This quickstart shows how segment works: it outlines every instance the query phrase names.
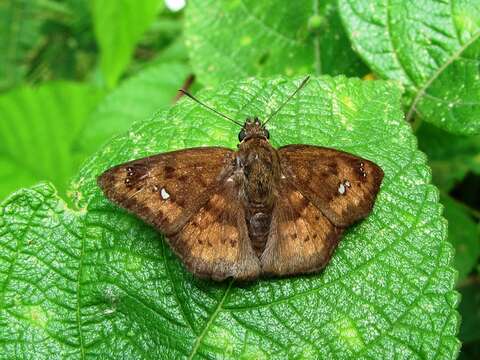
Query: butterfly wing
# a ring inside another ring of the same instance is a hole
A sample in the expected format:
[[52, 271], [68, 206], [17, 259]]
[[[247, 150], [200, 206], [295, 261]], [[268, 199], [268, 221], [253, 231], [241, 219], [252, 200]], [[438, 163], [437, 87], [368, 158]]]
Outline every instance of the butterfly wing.
[[245, 217], [245, 211], [239, 197], [239, 183], [232, 181], [225, 181], [222, 186], [213, 191], [208, 201], [198, 210], [178, 233], [170, 237], [170, 244], [182, 258], [188, 269], [199, 277], [217, 280], [222, 280], [228, 277], [232, 277], [238, 280], [250, 280], [258, 277], [260, 270], [260, 263], [252, 248], [249, 238]]
[[278, 149], [283, 175], [289, 179], [294, 187], [300, 191], [304, 197], [310, 201], [336, 226], [346, 227], [367, 216], [371, 211], [381, 184], [384, 174], [381, 168], [371, 161], [338, 150], [308, 145], [290, 145]]
[[279, 276], [293, 274], [314, 272], [319, 270], [327, 264], [340, 239], [345, 227], [365, 217], [371, 211], [383, 177], [383, 170], [372, 162], [347, 153], [326, 148], [304, 145], [290, 145], [278, 149], [282, 174], [280, 181], [269, 234], [265, 250], [261, 257], [262, 271], [266, 274]]
[[[206, 147], [170, 152], [128, 162], [109, 169], [98, 178], [98, 183], [108, 198], [115, 203], [133, 213], [165, 234], [170, 245], [191, 271], [201, 276], [222, 279], [228, 276], [243, 278], [255, 277], [259, 270], [258, 260], [249, 258], [253, 251], [250, 247], [246, 230], [245, 218], [238, 209], [242, 207], [235, 187], [236, 183], [232, 181], [234, 153], [231, 149], [215, 147]], [[224, 255], [224, 259], [220, 259], [220, 254]]]
[[264, 274], [269, 275], [281, 276], [293, 274], [314, 272], [319, 270], [327, 264], [343, 233], [343, 229], [334, 225], [322, 212], [286, 179], [281, 179], [278, 191], [278, 197], [273, 212], [270, 230], [265, 250], [261, 257], [262, 270]]
[[217, 186], [228, 174], [226, 173], [233, 155], [233, 151], [224, 148], [211, 147], [207, 148], [188, 149], [160, 154], [132, 161], [113, 167], [102, 174], [98, 179], [98, 183], [108, 198], [115, 203], [135, 214], [167, 235], [174, 233], [184, 226], [186, 222], [208, 199], [210, 194], [206, 191]]

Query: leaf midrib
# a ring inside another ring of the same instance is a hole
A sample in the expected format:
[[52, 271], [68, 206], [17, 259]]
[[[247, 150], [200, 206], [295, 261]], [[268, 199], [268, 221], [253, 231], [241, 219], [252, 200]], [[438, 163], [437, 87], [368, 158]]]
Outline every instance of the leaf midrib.
[[196, 354], [211, 325], [214, 321], [220, 312], [234, 282], [234, 280], [231, 280], [222, 297], [214, 311], [208, 320], [204, 328], [196, 340], [189, 356], [188, 355], [188, 360], [192, 360]]

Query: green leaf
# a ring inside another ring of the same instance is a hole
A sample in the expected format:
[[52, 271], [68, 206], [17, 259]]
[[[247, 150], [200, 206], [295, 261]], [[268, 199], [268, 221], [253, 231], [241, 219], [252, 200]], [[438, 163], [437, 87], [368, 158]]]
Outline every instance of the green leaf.
[[151, 64], [158, 64], [166, 62], [181, 62], [183, 63], [188, 62], [188, 53], [182, 36], [180, 36], [168, 46], [161, 51], [158, 56], [151, 60]]
[[477, 282], [460, 288], [462, 300], [459, 307], [459, 310], [462, 316], [462, 322], [459, 335], [461, 340], [464, 342], [480, 341], [480, 286]]
[[416, 1], [362, 0], [339, 0], [340, 12], [350, 38], [356, 50], [366, 62], [381, 78], [398, 80], [406, 87], [408, 107], [407, 119], [409, 120], [416, 114], [428, 121], [450, 132], [460, 134], [480, 134], [480, 71], [479, 67], [480, 49], [480, 3], [475, 0], [427, 0], [420, 5]]
[[100, 98], [101, 94], [93, 87], [81, 84], [65, 82], [57, 82], [35, 87], [23, 87], [12, 90], [0, 96], [0, 199], [18, 188], [31, 185], [41, 180], [48, 180], [54, 183], [64, 195], [69, 180], [78, 170], [80, 160], [74, 156], [71, 148], [85, 120]]
[[427, 154], [429, 164], [432, 169], [433, 179], [434, 184], [446, 192], [450, 191], [455, 184], [463, 179], [467, 174], [470, 171], [480, 175], [480, 136], [464, 136], [451, 134], [427, 123], [422, 123], [419, 129], [416, 133], [419, 143], [419, 148]]
[[[251, 284], [215, 283], [196, 279], [187, 272], [156, 231], [107, 201], [95, 184], [96, 176], [111, 165], [157, 152], [201, 145], [235, 146], [238, 128], [186, 99], [149, 121], [143, 121], [109, 143], [88, 162], [72, 185], [79, 211], [70, 211], [47, 184], [19, 192], [5, 202], [0, 213], [0, 322], [7, 331], [0, 332], [0, 353], [10, 356], [43, 358], [73, 356], [107, 358], [227, 358], [231, 359], [288, 358], [393, 358], [400, 353], [403, 357], [454, 359], [460, 346], [457, 338], [458, 316], [455, 310], [458, 300], [454, 287], [455, 273], [451, 266], [452, 248], [446, 239], [446, 224], [441, 214], [437, 190], [431, 185], [428, 167], [400, 110], [400, 90], [391, 83], [317, 77], [273, 119], [270, 126], [273, 144], [303, 143], [318, 144], [352, 152], [380, 163], [386, 174], [374, 211], [366, 220], [348, 230], [326, 271], [319, 274], [281, 279], [260, 280]], [[301, 79], [292, 80], [281, 77], [268, 80], [248, 79], [237, 83], [229, 81], [216, 89], [202, 90], [198, 96], [217, 109], [239, 119], [254, 114], [267, 116], [290, 94]]]
[[78, 139], [76, 150], [83, 154], [91, 154], [98, 149], [100, 145], [113, 136], [125, 131], [135, 122], [150, 117], [155, 113], [172, 105], [174, 99], [190, 71], [188, 66], [181, 63], [161, 63], [144, 70], [125, 81], [105, 98], [98, 106], [85, 123], [84, 128]]
[[343, 30], [336, 6], [336, 0], [319, 1], [301, 0], [281, 3], [250, 0], [218, 1], [209, 0], [193, 0], [188, 3], [185, 21], [185, 30], [186, 44], [189, 49], [193, 67], [201, 82], [208, 84], [220, 83], [229, 79], [238, 79], [253, 75], [264, 76], [282, 74], [289, 76], [308, 73], [338, 75], [363, 75], [368, 71], [351, 49], [350, 44]]
[[480, 233], [476, 224], [470, 216], [468, 212], [462, 204], [447, 196], [441, 196], [441, 203], [445, 206], [444, 215], [448, 222], [448, 235], [449, 241], [455, 246], [455, 267], [459, 272], [458, 280], [461, 281], [467, 276], [476, 265], [480, 254]]
[[28, 67], [27, 56], [35, 44], [40, 40], [41, 36], [40, 29], [44, 19], [39, 16], [39, 7], [36, 1], [22, 0], [8, 0], [0, 2], [0, 90], [8, 88], [18, 83], [23, 79]]
[[155, 18], [163, 6], [163, 1], [159, 0], [146, 0], [142, 1], [130, 0], [91, 0], [95, 33], [100, 49], [101, 55], [100, 66], [108, 86], [113, 87], [116, 83], [128, 65], [136, 45]]

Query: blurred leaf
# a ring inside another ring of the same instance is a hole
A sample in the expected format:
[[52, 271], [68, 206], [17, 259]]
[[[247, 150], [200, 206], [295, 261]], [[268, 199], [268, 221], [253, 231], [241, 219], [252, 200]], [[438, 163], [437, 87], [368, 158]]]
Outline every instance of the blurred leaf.
[[178, 38], [167, 47], [162, 50], [152, 61], [152, 63], [173, 62], [188, 62], [188, 54], [186, 46], [185, 46], [183, 37], [179, 36]]
[[84, 124], [84, 128], [78, 138], [76, 150], [83, 154], [91, 154], [98, 149], [100, 145], [113, 136], [127, 130], [134, 122], [151, 118], [155, 112], [171, 106], [176, 95], [190, 72], [189, 67], [181, 63], [162, 63], [146, 69], [125, 81], [102, 101]]
[[477, 282], [460, 288], [461, 298], [459, 309], [462, 319], [459, 336], [462, 342], [480, 341], [480, 284]]
[[237, 79], [253, 75], [262, 76], [281, 74], [289, 76], [308, 73], [321, 74], [362, 76], [367, 72], [366, 68], [354, 53], [342, 27], [336, 5], [336, 0], [318, 1], [300, 0], [280, 3], [250, 0], [218, 1], [211, 0], [193, 0], [188, 3], [185, 21], [185, 30], [186, 44], [189, 49], [193, 67], [201, 82], [205, 84], [220, 83], [228, 79]]
[[89, 75], [97, 59], [97, 53], [90, 10], [87, 0], [64, 0], [60, 1], [46, 0], [37, 0], [42, 7], [42, 16], [49, 16], [42, 29], [43, 40], [36, 50], [35, 55], [31, 60], [30, 69], [28, 78], [30, 82], [39, 83], [60, 79], [83, 80]]
[[0, 3], [0, 91], [9, 88], [21, 82], [28, 69], [28, 57], [34, 47], [41, 38], [40, 28], [44, 20], [39, 14], [39, 7], [36, 1], [24, 0], [2, 0]]
[[464, 136], [451, 134], [427, 123], [422, 123], [419, 129], [416, 133], [419, 143], [419, 148], [427, 154], [432, 171], [434, 183], [446, 192], [450, 191], [455, 184], [463, 179], [470, 170], [480, 175], [480, 136]]
[[17, 188], [31, 185], [41, 180], [48, 180], [53, 182], [64, 195], [69, 178], [78, 170], [78, 160], [74, 160], [71, 147], [73, 142], [86, 119], [100, 98], [99, 91], [87, 85], [65, 82], [49, 83], [39, 87], [23, 87], [12, 90], [0, 96], [0, 175], [0, 199]]
[[479, 66], [480, 54], [480, 2], [476, 0], [427, 0], [421, 3], [415, 1], [363, 0], [339, 0], [340, 11], [351, 40], [357, 51], [376, 73], [383, 78], [398, 80], [406, 87], [409, 107], [407, 117], [408, 121], [417, 113], [426, 120], [450, 132], [461, 134], [480, 134], [480, 70]]
[[100, 66], [105, 77], [106, 82], [109, 87], [113, 87], [117, 82], [129, 63], [136, 45], [144, 33], [154, 21], [155, 17], [163, 6], [163, 1], [159, 0], [145, 0], [141, 1], [131, 0], [91, 0], [95, 33], [100, 49]]
[[162, 38], [173, 39], [182, 33], [183, 27], [182, 17], [178, 14], [167, 11], [163, 11], [160, 16], [156, 18], [149, 30], [146, 34], [143, 41], [150, 42], [157, 41], [160, 33]]
[[463, 343], [462, 346], [461, 351], [459, 355], [458, 360], [465, 360], [480, 359], [480, 341], [476, 341], [476, 342]]
[[462, 204], [457, 202], [449, 196], [441, 196], [441, 202], [444, 206], [444, 215], [448, 222], [448, 238], [455, 248], [455, 267], [459, 272], [459, 276], [458, 280], [462, 281], [474, 268], [480, 255], [480, 233], [478, 230], [478, 225], [470, 216], [468, 212]]
[[138, 72], [141, 69], [156, 63], [169, 61], [180, 62], [186, 62], [188, 59], [188, 54], [182, 39], [183, 21], [183, 17], [179, 14], [174, 14], [164, 9], [152, 24], [139, 43], [135, 51], [134, 59], [127, 69], [127, 75]]
[[[7, 89], [23, 80], [24, 83], [38, 83], [62, 79], [83, 80], [89, 75], [96, 59], [96, 52], [89, 9], [87, 0], [34, 0], [30, 1], [18, 0], [0, 1], [0, 89]], [[6, 75], [1, 74], [5, 69]], [[10, 15], [15, 18], [5, 17]]]

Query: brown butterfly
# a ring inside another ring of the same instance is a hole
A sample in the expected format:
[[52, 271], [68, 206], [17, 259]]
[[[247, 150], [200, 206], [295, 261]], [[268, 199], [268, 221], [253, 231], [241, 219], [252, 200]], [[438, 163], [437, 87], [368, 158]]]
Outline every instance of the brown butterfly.
[[308, 145], [288, 145], [276, 149], [271, 146], [265, 124], [308, 82], [308, 76], [280, 107], [262, 124], [257, 117], [247, 119], [243, 125], [207, 106], [184, 90], [184, 94], [216, 113], [241, 126], [237, 151], [220, 147], [204, 147], [187, 149], [160, 154], [128, 162], [109, 169], [98, 178], [98, 184], [110, 200], [138, 216], [166, 235], [168, 243], [190, 271], [199, 277], [220, 280], [230, 277], [242, 280], [250, 280], [262, 276], [280, 276], [315, 272], [325, 267], [329, 261], [346, 228], [369, 214], [373, 206], [383, 178], [383, 170], [375, 163], [348, 153], [328, 148]]

